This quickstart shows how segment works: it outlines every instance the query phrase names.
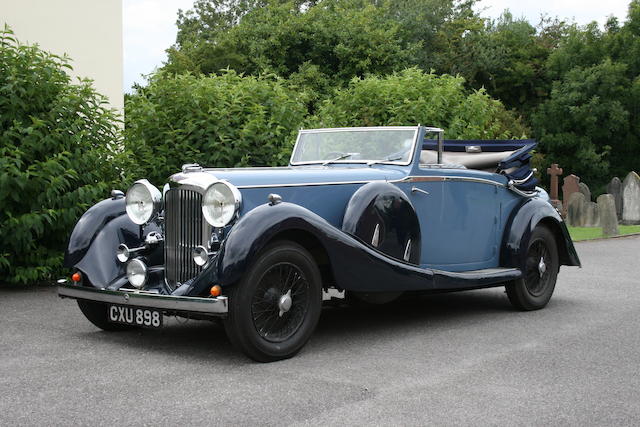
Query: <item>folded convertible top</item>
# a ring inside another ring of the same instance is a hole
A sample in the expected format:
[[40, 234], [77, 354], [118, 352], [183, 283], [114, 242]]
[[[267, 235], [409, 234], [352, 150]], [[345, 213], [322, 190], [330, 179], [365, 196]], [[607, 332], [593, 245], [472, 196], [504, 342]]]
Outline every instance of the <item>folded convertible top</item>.
[[[444, 152], [462, 152], [476, 150], [479, 146], [480, 152], [495, 152], [512, 151], [517, 150], [531, 144], [536, 145], [536, 141], [532, 139], [525, 139], [521, 140], [444, 140]], [[425, 139], [423, 143], [423, 150], [437, 150], [437, 140], [429, 139]]]

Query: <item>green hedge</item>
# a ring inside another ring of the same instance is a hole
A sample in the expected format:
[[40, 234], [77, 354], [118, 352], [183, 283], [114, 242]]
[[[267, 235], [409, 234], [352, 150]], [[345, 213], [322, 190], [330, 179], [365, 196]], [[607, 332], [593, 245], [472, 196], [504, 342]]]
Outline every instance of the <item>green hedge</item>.
[[128, 98], [125, 103], [126, 143], [141, 168], [136, 174], [140, 177], [146, 177], [156, 184], [161, 185], [185, 163], [197, 163], [211, 167], [272, 166], [286, 164], [297, 132], [306, 114], [306, 107], [301, 97], [286, 86], [284, 81], [273, 76], [255, 77], [242, 76], [230, 71], [219, 76], [201, 77], [189, 75], [169, 76], [162, 74], [156, 75], [147, 86]]
[[464, 78], [445, 75], [438, 76], [432, 73], [426, 73], [416, 68], [411, 68], [401, 72], [381, 77], [356, 78], [351, 81], [347, 88], [337, 89], [332, 97], [324, 101], [315, 117], [310, 118], [309, 123], [310, 127], [403, 125], [423, 125], [439, 127], [445, 130], [445, 137], [449, 139], [500, 139], [519, 138], [526, 134], [526, 129], [518, 117], [505, 109], [501, 102], [493, 99], [483, 90], [468, 91], [464, 88]]
[[116, 148], [121, 139], [116, 115], [106, 107], [105, 98], [95, 92], [88, 80], [72, 83], [65, 70], [71, 68], [67, 60], [42, 51], [38, 47], [19, 44], [6, 27], [0, 34], [0, 207], [0, 282], [26, 283], [52, 279], [61, 273], [61, 262], [69, 233], [81, 214], [91, 205], [107, 196], [110, 189], [123, 183], [122, 168], [129, 168], [128, 160]]

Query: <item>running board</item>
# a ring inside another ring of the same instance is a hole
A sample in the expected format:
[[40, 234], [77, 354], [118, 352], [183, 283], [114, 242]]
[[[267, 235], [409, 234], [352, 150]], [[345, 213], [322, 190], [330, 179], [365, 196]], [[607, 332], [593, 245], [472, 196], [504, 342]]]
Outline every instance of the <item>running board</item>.
[[476, 270], [460, 272], [451, 272], [439, 270], [433, 270], [434, 278], [434, 288], [439, 289], [458, 289], [487, 287], [507, 282], [518, 279], [522, 277], [522, 273], [519, 269], [513, 268], [490, 268], [488, 269]]

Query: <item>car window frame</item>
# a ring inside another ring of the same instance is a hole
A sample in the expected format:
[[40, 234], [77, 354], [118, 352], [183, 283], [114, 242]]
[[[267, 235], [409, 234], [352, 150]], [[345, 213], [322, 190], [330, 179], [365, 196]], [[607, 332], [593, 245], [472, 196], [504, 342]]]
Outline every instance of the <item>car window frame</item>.
[[389, 131], [398, 130], [413, 130], [414, 134], [409, 159], [406, 161], [378, 161], [377, 159], [357, 160], [346, 159], [342, 160], [332, 161], [331, 164], [365, 164], [374, 161], [378, 164], [405, 166], [412, 165], [416, 154], [416, 146], [420, 131], [420, 126], [378, 126], [374, 127], [351, 127], [331, 128], [309, 129], [300, 129], [297, 136], [296, 141], [289, 162], [290, 166], [309, 165], [322, 165], [327, 159], [297, 162], [292, 161], [299, 146], [301, 135], [308, 133], [337, 132], [345, 132], [350, 131], [363, 132], [375, 130]]

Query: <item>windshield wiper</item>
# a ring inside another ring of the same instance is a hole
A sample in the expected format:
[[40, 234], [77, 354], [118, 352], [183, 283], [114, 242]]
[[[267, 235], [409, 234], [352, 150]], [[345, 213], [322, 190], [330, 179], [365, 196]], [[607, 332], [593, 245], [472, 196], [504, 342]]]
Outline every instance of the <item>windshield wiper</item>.
[[375, 160], [368, 162], [367, 161], [367, 166], [372, 166], [372, 165], [386, 162], [391, 161], [401, 160], [403, 157], [403, 155], [394, 155], [396, 156], [390, 155], [392, 156], [388, 156], [383, 159]]
[[326, 161], [322, 163], [322, 166], [325, 166], [333, 162], [345, 159], [352, 156], [358, 153], [345, 153], [337, 157]]

